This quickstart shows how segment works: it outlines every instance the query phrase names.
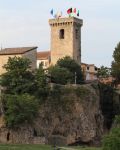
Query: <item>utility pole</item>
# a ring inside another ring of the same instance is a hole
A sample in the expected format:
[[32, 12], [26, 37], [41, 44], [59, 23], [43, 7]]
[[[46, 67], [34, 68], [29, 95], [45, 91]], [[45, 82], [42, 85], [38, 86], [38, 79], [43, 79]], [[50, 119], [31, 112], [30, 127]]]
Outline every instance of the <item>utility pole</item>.
[[75, 73], [75, 86], [76, 84], [76, 78], [77, 80], [76, 71]]

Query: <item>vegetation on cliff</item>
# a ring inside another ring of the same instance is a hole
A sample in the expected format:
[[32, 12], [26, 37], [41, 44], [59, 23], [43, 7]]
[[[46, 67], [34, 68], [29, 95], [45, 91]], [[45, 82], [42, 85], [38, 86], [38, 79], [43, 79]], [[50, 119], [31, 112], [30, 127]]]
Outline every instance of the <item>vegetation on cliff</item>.
[[111, 65], [112, 68], [112, 74], [115, 78], [118, 84], [120, 81], [120, 41], [115, 48], [114, 53], [113, 51], [113, 55], [114, 61], [113, 59], [112, 66]]
[[[15, 57], [13, 58], [9, 58], [8, 63], [3, 67], [5, 68], [7, 72], [2, 75], [1, 78], [1, 86], [3, 87], [2, 98], [3, 107], [5, 118], [6, 125], [11, 128], [19, 126], [23, 123], [30, 123], [37, 114], [38, 110], [38, 105], [46, 95], [48, 87], [47, 89], [47, 87], [45, 75], [43, 70], [41, 67], [33, 73], [30, 69], [31, 62], [27, 59], [25, 58]], [[39, 98], [39, 102], [38, 100]]]
[[103, 150], [119, 150], [120, 148], [120, 115], [118, 115], [117, 117], [116, 115], [115, 122], [115, 126], [117, 127], [113, 127], [108, 135], [105, 136], [103, 140]]
[[72, 59], [68, 56], [67, 56], [63, 58], [62, 58], [57, 61], [56, 65], [49, 68], [49, 73], [51, 76], [51, 81], [54, 83], [61, 84], [65, 84], [69, 83], [73, 84], [75, 83], [79, 84], [84, 82], [83, 74], [81, 68], [81, 66], [77, 63], [76, 62], [76, 61]]

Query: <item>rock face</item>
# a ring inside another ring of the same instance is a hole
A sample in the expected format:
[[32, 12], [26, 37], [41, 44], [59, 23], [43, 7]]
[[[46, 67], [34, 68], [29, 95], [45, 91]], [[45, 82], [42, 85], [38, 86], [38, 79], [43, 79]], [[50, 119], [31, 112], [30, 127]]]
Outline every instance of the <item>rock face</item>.
[[[79, 86], [73, 86], [59, 87], [59, 89], [56, 93], [56, 86], [55, 89], [53, 86], [53, 92], [50, 96], [45, 102], [45, 103], [40, 106], [39, 113], [38, 117], [36, 118], [35, 119], [31, 125], [26, 124], [18, 128], [13, 130], [7, 129], [2, 121], [1, 120], [0, 131], [0, 142], [3, 143], [36, 143], [36, 144], [40, 143], [44, 144], [45, 143], [57, 144], [61, 144], [65, 145], [77, 143], [89, 143], [93, 142], [97, 139], [101, 138], [101, 137], [103, 133], [103, 117], [100, 108], [100, 99], [99, 92], [98, 88], [91, 85], [83, 85]], [[53, 95], [55, 94], [55, 92], [57, 96]]]

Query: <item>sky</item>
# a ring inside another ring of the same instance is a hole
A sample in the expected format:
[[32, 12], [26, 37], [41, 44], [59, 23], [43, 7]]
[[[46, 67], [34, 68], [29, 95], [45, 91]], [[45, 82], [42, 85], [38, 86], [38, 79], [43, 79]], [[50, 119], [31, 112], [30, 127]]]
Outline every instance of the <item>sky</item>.
[[38, 46], [38, 51], [50, 50], [50, 26], [49, 28], [48, 20], [52, 18], [50, 11], [52, 8], [55, 12], [60, 11], [64, 12], [62, 17], [68, 17], [67, 12], [66, 12], [68, 8], [74, 8], [79, 9], [80, 14], [79, 18], [83, 20], [82, 33], [81, 38], [82, 58], [82, 62], [90, 64], [94, 64], [99, 67], [103, 65], [110, 67], [111, 65], [113, 52], [118, 42], [120, 42], [120, 0], [0, 0], [0, 44], [2, 48], [13, 47], [37, 46]]

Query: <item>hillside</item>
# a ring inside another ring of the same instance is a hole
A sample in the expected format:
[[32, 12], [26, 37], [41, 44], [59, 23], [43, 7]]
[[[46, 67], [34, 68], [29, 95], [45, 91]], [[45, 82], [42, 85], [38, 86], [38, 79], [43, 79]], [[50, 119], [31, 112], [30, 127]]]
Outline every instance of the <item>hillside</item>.
[[40, 143], [63, 145], [85, 144], [89, 145], [96, 144], [96, 145], [100, 144], [100, 140], [103, 135], [103, 134], [105, 127], [105, 118], [101, 105], [101, 95], [98, 84], [89, 84], [85, 85], [81, 85], [77, 86], [73, 85], [62, 86], [58, 85], [51, 85], [51, 91], [48, 98], [40, 105], [39, 112], [36, 118], [35, 117], [32, 124], [25, 124], [19, 127], [20, 128], [10, 129], [6, 128], [5, 123], [4, 125], [3, 116], [1, 112], [0, 125], [0, 142], [3, 143], [29, 143], [40, 144]]

